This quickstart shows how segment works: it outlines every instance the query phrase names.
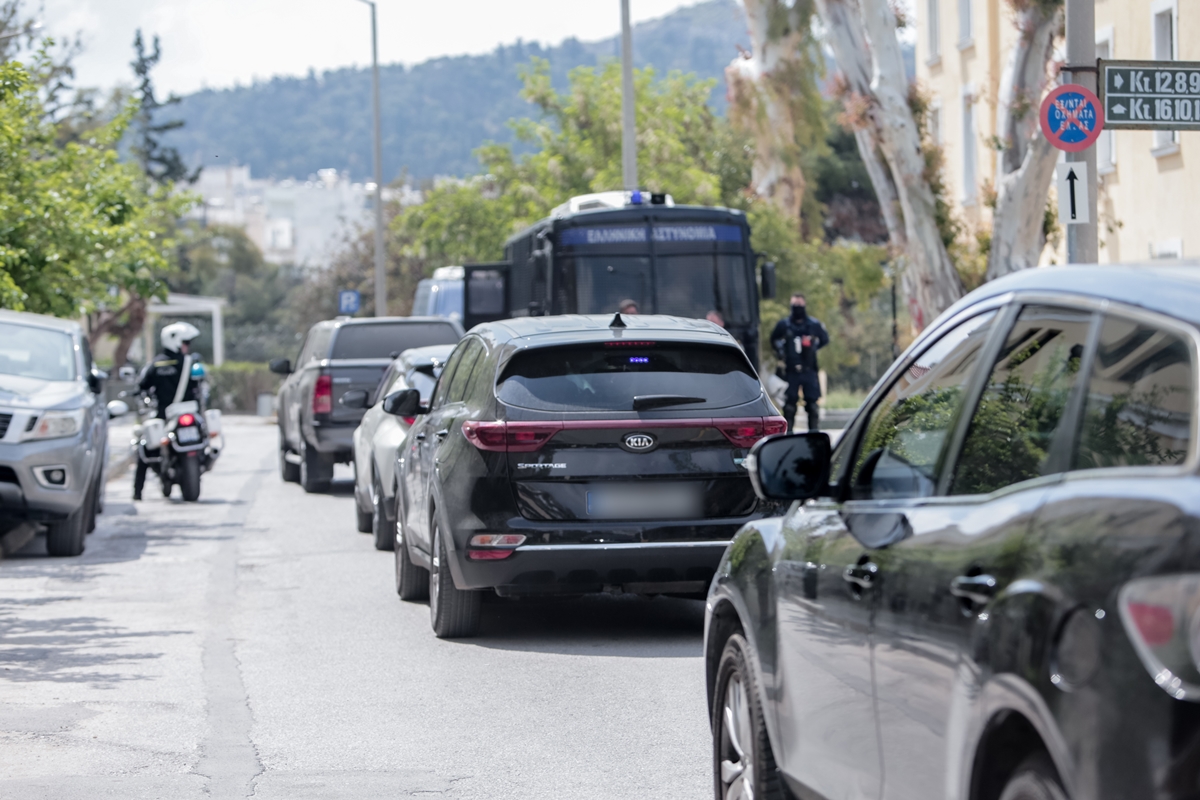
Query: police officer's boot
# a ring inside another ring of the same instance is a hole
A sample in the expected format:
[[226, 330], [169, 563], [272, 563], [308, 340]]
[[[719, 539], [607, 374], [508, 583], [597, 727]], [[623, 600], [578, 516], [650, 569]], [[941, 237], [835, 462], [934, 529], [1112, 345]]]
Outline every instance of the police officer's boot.
[[783, 410], [783, 415], [787, 422], [787, 432], [791, 433], [794, 426], [794, 421], [798, 410], [796, 404], [785, 404]]
[[808, 423], [808, 430], [813, 433], [819, 429], [819, 409], [815, 402], [805, 403]]

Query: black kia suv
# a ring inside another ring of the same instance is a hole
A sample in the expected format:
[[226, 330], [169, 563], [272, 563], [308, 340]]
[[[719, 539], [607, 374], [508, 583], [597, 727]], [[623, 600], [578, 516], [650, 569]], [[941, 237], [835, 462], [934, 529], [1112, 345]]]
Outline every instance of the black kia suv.
[[582, 594], [602, 591], [703, 596], [729, 540], [742, 524], [774, 509], [756, 499], [743, 464], [750, 447], [763, 436], [784, 431], [786, 424], [766, 396], [746, 355], [733, 337], [710, 322], [664, 316], [602, 316], [527, 317], [475, 326], [453, 352], [426, 409], [414, 391], [397, 392], [384, 400], [385, 411], [418, 417], [397, 453], [396, 572], [398, 594], [407, 601], [430, 595], [432, 626], [439, 637], [469, 636], [477, 631], [482, 590], [493, 590], [501, 596]]

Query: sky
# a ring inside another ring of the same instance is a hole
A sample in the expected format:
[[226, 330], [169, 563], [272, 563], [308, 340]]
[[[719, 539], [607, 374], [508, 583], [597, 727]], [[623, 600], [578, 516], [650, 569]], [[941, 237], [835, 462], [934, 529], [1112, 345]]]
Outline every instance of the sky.
[[[221, 88], [273, 77], [370, 64], [370, 8], [360, 0], [26, 0], [26, 9], [42, 8], [44, 32], [58, 39], [80, 35], [85, 49], [76, 61], [77, 85], [105, 88], [131, 83], [132, 44], [136, 30], [159, 35], [164, 55], [154, 75], [158, 92], [188, 93], [204, 88]], [[482, 53], [519, 39], [554, 44], [573, 36], [586, 41], [611, 37], [620, 31], [620, 0], [377, 0], [380, 63], [415, 64], [437, 56]], [[631, 15], [635, 23], [664, 15], [697, 0], [631, 0]]]

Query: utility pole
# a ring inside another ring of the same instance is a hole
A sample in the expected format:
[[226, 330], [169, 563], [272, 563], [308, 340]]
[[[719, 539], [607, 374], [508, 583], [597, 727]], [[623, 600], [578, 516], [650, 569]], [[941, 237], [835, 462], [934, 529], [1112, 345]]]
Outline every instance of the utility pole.
[[630, 0], [621, 0], [622, 93], [622, 158], [624, 190], [633, 191], [639, 189], [637, 163], [635, 117], [635, 97], [634, 90], [632, 40], [630, 17]]
[[375, 287], [375, 317], [387, 316], [387, 310], [382, 189], [381, 115], [377, 39], [376, 5], [374, 0], [360, 0], [371, 7], [373, 109], [374, 206], [375, 216], [374, 245]]
[[[1066, 66], [1069, 82], [1080, 85], [1095, 93], [1097, 88], [1095, 37], [1095, 0], [1065, 0], [1066, 18]], [[1096, 149], [1093, 145], [1080, 152], [1066, 153], [1066, 162], [1077, 163], [1087, 176], [1087, 201], [1089, 211], [1087, 224], [1067, 224], [1067, 263], [1098, 263], [1098, 245]]]

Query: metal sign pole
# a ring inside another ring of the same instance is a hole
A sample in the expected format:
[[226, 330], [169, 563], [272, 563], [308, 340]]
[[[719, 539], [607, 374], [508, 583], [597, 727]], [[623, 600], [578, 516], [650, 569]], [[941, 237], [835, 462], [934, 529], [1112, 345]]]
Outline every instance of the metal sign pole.
[[372, 61], [373, 121], [373, 151], [375, 186], [373, 199], [375, 216], [374, 251], [375, 316], [380, 317], [387, 316], [386, 278], [382, 192], [381, 115], [377, 40], [376, 5], [372, 0], [361, 0], [371, 8]]
[[[1094, 93], [1097, 89], [1094, 0], [1065, 0], [1066, 16], [1066, 57], [1069, 82], [1083, 86]], [[1078, 164], [1087, 177], [1086, 182], [1088, 210], [1088, 223], [1067, 225], [1067, 263], [1098, 263], [1096, 152], [1094, 144], [1083, 151], [1066, 153], [1066, 161]], [[1070, 66], [1084, 69], [1070, 70]]]
[[622, 91], [622, 158], [624, 190], [633, 191], [638, 189], [638, 178], [635, 121], [635, 95], [634, 91], [632, 41], [630, 17], [630, 0], [621, 0]]

